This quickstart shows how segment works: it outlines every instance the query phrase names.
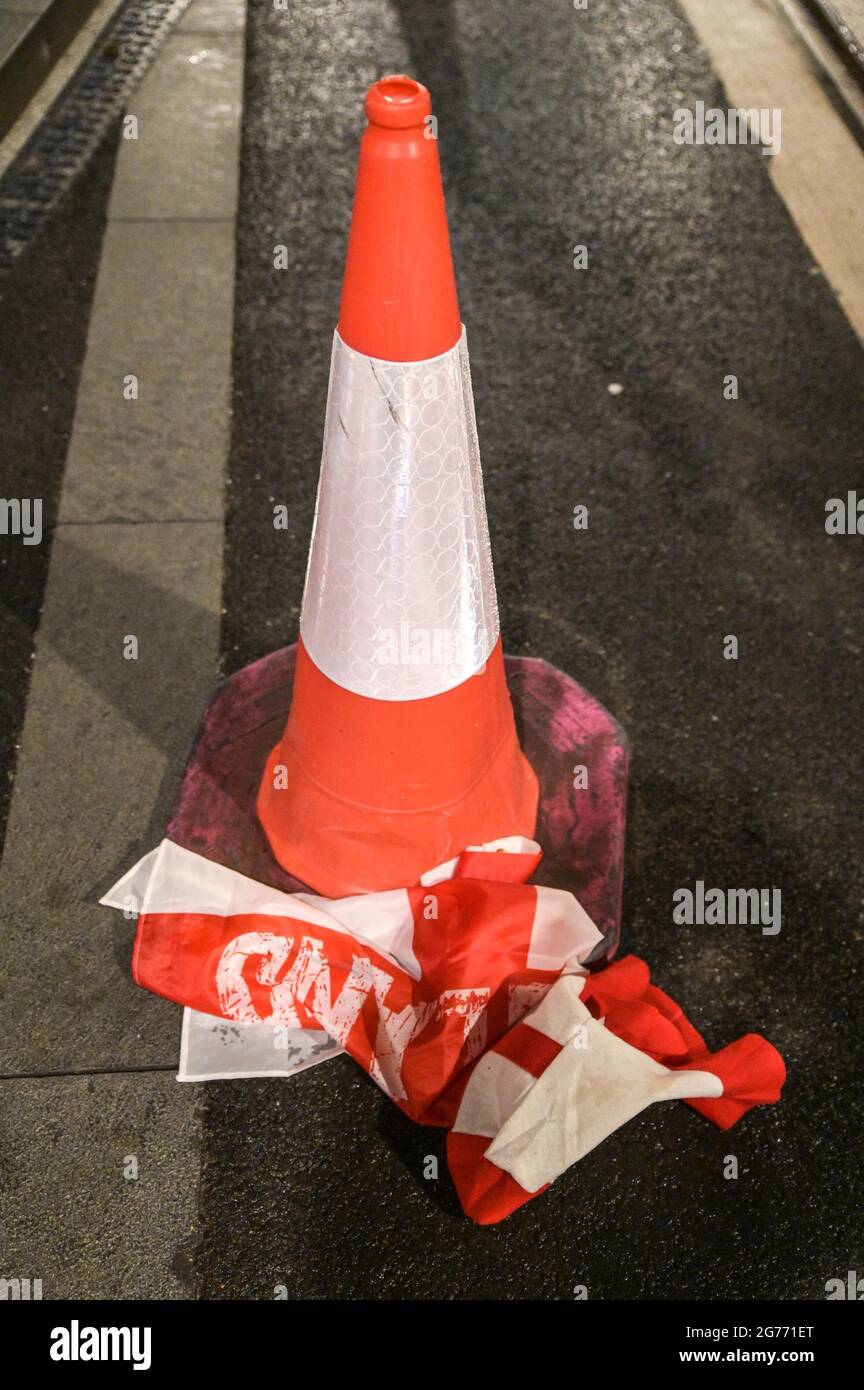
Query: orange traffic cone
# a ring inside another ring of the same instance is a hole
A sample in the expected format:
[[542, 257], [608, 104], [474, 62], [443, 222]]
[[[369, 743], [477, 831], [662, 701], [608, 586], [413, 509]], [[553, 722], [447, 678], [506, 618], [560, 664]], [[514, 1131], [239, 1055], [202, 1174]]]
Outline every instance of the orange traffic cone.
[[258, 795], [257, 812], [278, 862], [296, 877], [329, 897], [404, 886], [468, 846], [534, 830], [538, 783], [519, 746], [505, 678], [465, 337], [459, 313], [436, 143], [426, 120], [432, 110], [428, 90], [411, 78], [393, 75], [374, 84], [368, 94], [339, 320], [334, 342], [318, 499], [303, 603], [292, 706], [283, 738], [270, 755]]

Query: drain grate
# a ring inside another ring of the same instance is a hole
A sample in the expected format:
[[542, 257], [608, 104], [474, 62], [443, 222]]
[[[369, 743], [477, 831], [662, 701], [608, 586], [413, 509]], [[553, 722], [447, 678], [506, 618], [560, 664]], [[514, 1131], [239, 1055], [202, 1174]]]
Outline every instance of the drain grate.
[[130, 0], [109, 22], [86, 59], [0, 180], [0, 278], [8, 274], [46, 217], [50, 214], [100, 143], [152, 61], [164, 38], [191, 0]]

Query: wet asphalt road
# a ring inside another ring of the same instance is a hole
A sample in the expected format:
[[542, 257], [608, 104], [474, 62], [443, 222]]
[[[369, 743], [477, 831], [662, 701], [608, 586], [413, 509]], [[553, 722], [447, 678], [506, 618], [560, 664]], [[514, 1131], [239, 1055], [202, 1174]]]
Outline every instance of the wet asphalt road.
[[[288, 13], [250, 4], [235, 327], [235, 394], [225, 558], [223, 661], [226, 673], [296, 636], [364, 89], [381, 71], [407, 69], [433, 90], [462, 308], [468, 332], [505, 644], [511, 652], [541, 655], [575, 675], [616, 714], [631, 736], [633, 759], [622, 949], [639, 953], [717, 1047], [748, 1030], [763, 1031], [788, 1059], [787, 1097], [723, 1136], [684, 1106], [667, 1106], [638, 1118], [501, 1227], [479, 1230], [462, 1217], [443, 1162], [443, 1135], [414, 1127], [344, 1058], [290, 1081], [223, 1083], [206, 1088], [198, 1255], [185, 1275], [203, 1298], [267, 1298], [284, 1282], [291, 1298], [567, 1298], [583, 1283], [591, 1299], [823, 1298], [826, 1280], [864, 1267], [860, 1128], [853, 1101], [862, 1065], [859, 1014], [862, 926], [860, 703], [862, 582], [859, 538], [825, 536], [825, 500], [862, 484], [860, 425], [864, 354], [772, 188], [766, 162], [754, 148], [676, 148], [670, 137], [675, 108], [726, 100], [674, 0], [629, 0], [576, 13], [568, 2], [424, 5], [415, 0], [297, 0]], [[46, 346], [31, 326], [54, 305], [57, 408], [48, 440], [17, 411], [6, 416], [10, 478], [29, 466], [47, 498], [57, 491], [95, 265], [92, 255], [113, 153], [107, 147], [90, 171], [91, 189], [67, 227], [9, 292], [19, 328], [9, 370], [43, 369]], [[721, 887], [780, 887], [783, 931], [771, 938], [750, 927], [672, 927], [672, 892], [699, 879]], [[23, 704], [30, 631], [37, 620], [47, 548], [21, 552], [5, 589], [3, 621], [15, 654], [1, 684], [10, 746]], [[53, 244], [78, 252], [79, 276], [49, 281]], [[288, 503], [292, 531], [273, 531], [273, 501]], [[289, 270], [273, 271], [273, 244], [289, 246]], [[573, 506], [589, 506], [588, 532], [572, 530]], [[722, 659], [725, 635], [739, 637], [739, 661]], [[723, 400], [723, 377], [739, 377], [740, 399]], [[588, 246], [588, 270], [572, 269], [574, 245]], [[438, 1181], [422, 1177], [427, 1154], [440, 1157]], [[739, 1180], [723, 1179], [726, 1155], [738, 1156]]]
[[[496, 1229], [476, 1230], [461, 1217], [443, 1162], [437, 1183], [422, 1178], [424, 1154], [442, 1154], [441, 1135], [411, 1127], [344, 1058], [289, 1083], [222, 1084], [207, 1090], [198, 1275], [204, 1297], [266, 1297], [282, 1281], [292, 1297], [566, 1298], [583, 1282], [593, 1298], [822, 1298], [825, 1280], [863, 1261], [853, 1091], [860, 1068], [858, 1012], [862, 927], [860, 792], [861, 565], [855, 537], [825, 537], [824, 502], [861, 479], [860, 418], [864, 354], [771, 186], [765, 160], [752, 148], [676, 148], [669, 135], [676, 106], [726, 103], [704, 55], [673, 0], [574, 10], [569, 5], [368, 3], [295, 5], [291, 25], [265, 7], [250, 9], [242, 176], [224, 658], [231, 671], [296, 632], [319, 455], [330, 339], [337, 307], [363, 90], [381, 71], [407, 69], [433, 90], [463, 313], [468, 330], [505, 643], [509, 651], [542, 655], [572, 673], [611, 708], [629, 731], [634, 753], [623, 937], [718, 1045], [752, 1028], [765, 1032], [789, 1059], [788, 1098], [723, 1136], [681, 1105], [642, 1116], [563, 1177], [551, 1192]], [[784, 925], [776, 938], [747, 927], [672, 927], [672, 891], [700, 879], [717, 886], [781, 887]], [[287, 502], [295, 522], [287, 547], [269, 523], [273, 499]], [[290, 270], [271, 270], [274, 243], [289, 246]], [[591, 509], [587, 534], [571, 528], [576, 503]], [[572, 270], [573, 245], [588, 245], [589, 269]], [[740, 399], [723, 400], [726, 374], [739, 376]], [[723, 638], [738, 636], [739, 661], [723, 660]], [[740, 1179], [723, 1180], [726, 1154], [739, 1157]]]

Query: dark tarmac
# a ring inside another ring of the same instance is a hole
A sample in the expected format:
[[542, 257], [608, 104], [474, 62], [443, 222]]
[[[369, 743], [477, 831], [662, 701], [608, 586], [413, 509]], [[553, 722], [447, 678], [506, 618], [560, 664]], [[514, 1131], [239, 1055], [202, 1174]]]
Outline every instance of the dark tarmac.
[[[283, 1283], [290, 1299], [569, 1299], [584, 1284], [590, 1299], [823, 1299], [827, 1280], [864, 1268], [859, 1082], [864, 873], [861, 860], [862, 539], [825, 535], [825, 502], [861, 484], [862, 348], [770, 182], [768, 163], [754, 147], [677, 147], [670, 136], [676, 107], [728, 102], [675, 0], [596, 6], [440, 3], [324, 0], [285, 12], [250, 4], [237, 254], [233, 422], [226, 529], [222, 662], [226, 674], [296, 636], [320, 454], [331, 335], [336, 318], [364, 89], [385, 70], [408, 70], [433, 91], [463, 317], [467, 326], [504, 640], [509, 652], [542, 656], [572, 674], [612, 711], [630, 737], [633, 767], [621, 950], [638, 953], [716, 1047], [750, 1030], [764, 1033], [783, 1053], [790, 1073], [784, 1098], [723, 1135], [683, 1105], [657, 1108], [631, 1123], [499, 1228], [477, 1229], [461, 1215], [445, 1166], [442, 1132], [413, 1127], [345, 1057], [286, 1081], [219, 1082], [205, 1088], [197, 1253], [184, 1255], [183, 1280], [203, 1299], [267, 1299]], [[61, 459], [95, 264], [85, 258], [75, 271], [73, 309], [57, 318], [58, 397], [50, 435], [26, 427], [27, 391], [13, 397], [3, 483]], [[695, 883], [782, 890], [782, 928], [672, 925], [672, 893]], [[47, 559], [19, 555], [17, 572], [4, 577], [3, 622], [13, 647], [1, 688], [7, 731], [23, 711], [28, 647]], [[26, 311], [45, 290], [26, 263], [12, 286], [18, 370], [36, 370], [45, 348]], [[113, 157], [107, 145], [91, 167], [89, 212], [62, 211], [76, 226], [99, 215], [98, 190]], [[272, 528], [273, 501], [288, 504], [291, 531]], [[273, 244], [289, 247], [289, 270], [273, 271]], [[589, 507], [588, 531], [572, 529], [575, 505]], [[573, 269], [573, 247], [588, 246], [588, 269]], [[438, 1155], [440, 1177], [423, 1179], [425, 1156]], [[726, 375], [738, 376], [739, 400], [723, 399]], [[722, 656], [727, 635], [738, 637], [738, 661]], [[738, 1157], [738, 1180], [723, 1178], [727, 1155]], [[77, 232], [70, 231], [65, 265], [74, 264]]]
[[[702, 51], [674, 4], [623, 4], [614, 15], [549, 6], [541, 25], [531, 7], [399, 4], [307, 9], [290, 32], [269, 12], [250, 12], [239, 241], [234, 412], [223, 651], [231, 671], [296, 630], [316, 483], [327, 374], [353, 180], [359, 94], [382, 69], [407, 69], [433, 91], [463, 315], [468, 332], [503, 629], [508, 651], [541, 655], [575, 675], [617, 715], [632, 739], [633, 765], [622, 949], [641, 953], [717, 1045], [749, 1029], [765, 1032], [788, 1059], [787, 1098], [723, 1136], [681, 1106], [642, 1116], [557, 1182], [553, 1190], [495, 1230], [474, 1230], [461, 1216], [442, 1160], [438, 1183], [423, 1180], [423, 1155], [443, 1152], [439, 1134], [413, 1129], [345, 1059], [281, 1083], [220, 1084], [207, 1091], [198, 1273], [203, 1297], [263, 1297], [281, 1277], [294, 1297], [567, 1298], [583, 1282], [593, 1298], [820, 1298], [826, 1279], [863, 1259], [853, 1094], [859, 1069], [862, 887], [858, 826], [862, 576], [855, 538], [825, 536], [824, 503], [860, 478], [861, 348], [770, 184], [766, 162], [754, 148], [677, 148], [667, 136], [676, 106], [726, 103]], [[783, 927], [773, 939], [750, 927], [672, 927], [672, 891], [695, 882], [782, 888]], [[289, 551], [266, 520], [273, 491], [296, 519]], [[268, 252], [274, 240], [288, 244], [292, 267], [274, 282]], [[575, 504], [589, 506], [588, 532], [572, 530]], [[589, 269], [571, 269], [574, 245], [588, 245]], [[739, 661], [723, 660], [723, 638], [738, 635]], [[739, 376], [740, 399], [723, 400], [726, 374]], [[723, 1159], [735, 1153], [741, 1177], [724, 1180]]]

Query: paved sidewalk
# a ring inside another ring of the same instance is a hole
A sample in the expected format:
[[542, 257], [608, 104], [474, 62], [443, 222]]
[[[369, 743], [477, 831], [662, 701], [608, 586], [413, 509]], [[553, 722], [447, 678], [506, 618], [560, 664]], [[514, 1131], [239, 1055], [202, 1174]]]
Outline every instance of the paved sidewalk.
[[[173, 1081], [179, 1050], [179, 1010], [136, 989], [128, 972], [134, 926], [98, 907], [99, 894], [159, 837], [203, 706], [218, 672], [224, 472], [227, 449], [244, 6], [194, 1], [129, 104], [138, 138], [120, 138], [41, 615], [0, 874], [0, 935], [5, 993], [2, 1063], [4, 1096], [15, 1118], [9, 1199], [19, 1218], [4, 1227], [3, 1269], [43, 1279], [43, 1297], [189, 1297], [197, 1186], [196, 1090]], [[123, 1177], [129, 1155], [139, 1162], [137, 1178]], [[137, 659], [126, 659], [130, 638], [137, 642]]]

